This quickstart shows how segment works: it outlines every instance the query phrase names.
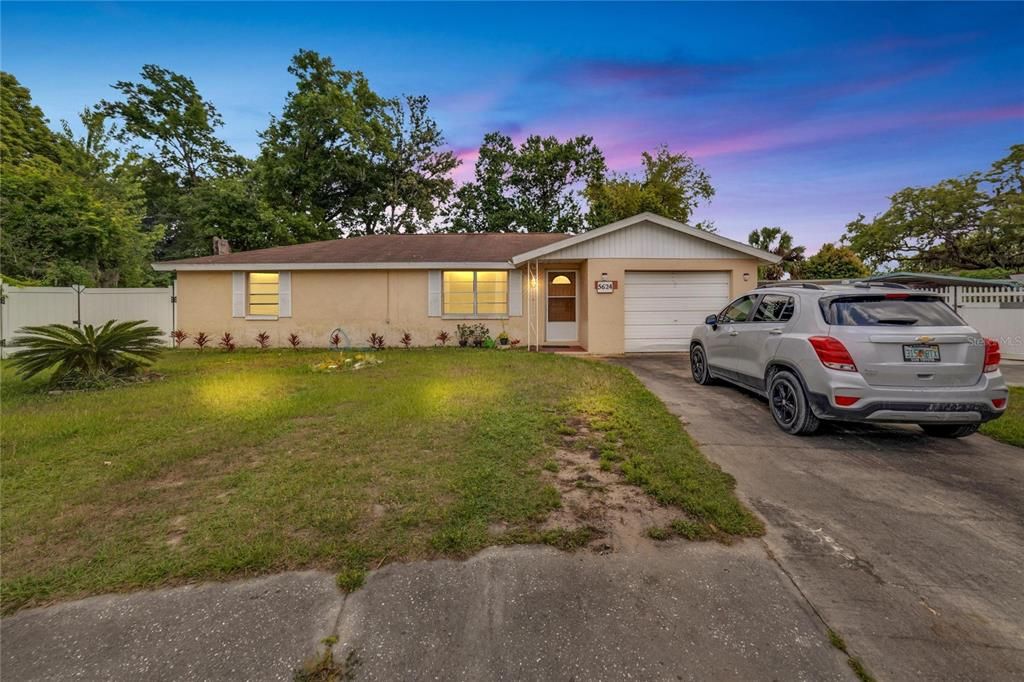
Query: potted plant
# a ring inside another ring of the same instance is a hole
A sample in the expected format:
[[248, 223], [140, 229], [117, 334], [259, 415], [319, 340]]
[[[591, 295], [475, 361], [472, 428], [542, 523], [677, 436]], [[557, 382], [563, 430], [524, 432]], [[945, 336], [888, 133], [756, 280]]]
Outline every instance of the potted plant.
[[472, 326], [472, 342], [474, 347], [483, 347], [485, 342], [489, 337], [489, 330], [483, 323], [478, 323], [473, 325]]
[[503, 330], [497, 337], [497, 341], [500, 346], [509, 346], [510, 338], [507, 332]]
[[458, 324], [457, 327], [458, 345], [461, 347], [466, 347], [469, 343], [473, 336], [473, 328], [467, 324]]

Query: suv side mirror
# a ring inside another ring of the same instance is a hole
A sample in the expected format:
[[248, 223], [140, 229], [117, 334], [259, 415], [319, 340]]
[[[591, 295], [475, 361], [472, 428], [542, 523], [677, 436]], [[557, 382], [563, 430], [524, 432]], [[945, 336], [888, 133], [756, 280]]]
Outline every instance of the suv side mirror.
[[717, 329], [718, 323], [718, 316], [714, 314], [707, 316], [704, 323], [712, 327], [712, 329]]

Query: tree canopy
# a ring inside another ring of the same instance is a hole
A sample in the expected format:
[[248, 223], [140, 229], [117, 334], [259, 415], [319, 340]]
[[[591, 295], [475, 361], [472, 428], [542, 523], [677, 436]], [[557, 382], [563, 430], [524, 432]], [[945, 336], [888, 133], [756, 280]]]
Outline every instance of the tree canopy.
[[314, 234], [318, 239], [364, 234], [413, 232], [430, 229], [454, 188], [451, 173], [459, 163], [453, 152], [443, 149], [445, 141], [438, 124], [428, 115], [429, 101], [424, 95], [386, 99], [375, 92], [362, 72], [337, 69], [332, 59], [304, 49], [294, 57], [288, 71], [296, 78], [295, 89], [289, 93], [283, 112], [261, 133], [262, 147], [256, 168], [271, 206], [310, 216]]
[[3, 150], [0, 159], [0, 212], [3, 216], [3, 235], [0, 250], [5, 275], [23, 282], [47, 285], [139, 286], [152, 282], [156, 274], [147, 266], [159, 233], [145, 233], [141, 226], [144, 204], [142, 190], [135, 178], [116, 167], [117, 154], [108, 148], [111, 133], [102, 115], [86, 112], [82, 121], [88, 135], [77, 140], [68, 133], [61, 135], [51, 131], [40, 109], [32, 104], [30, 94], [11, 74], [3, 73], [0, 100], [2, 107]]
[[121, 94], [122, 100], [101, 101], [98, 108], [109, 116], [120, 121], [123, 126], [119, 132], [121, 141], [138, 146], [139, 141], [148, 142], [153, 148], [147, 154], [159, 163], [165, 171], [177, 175], [184, 185], [192, 186], [202, 177], [221, 174], [234, 157], [233, 150], [215, 133], [224, 123], [213, 104], [202, 97], [192, 79], [149, 63], [141, 68], [141, 82], [119, 81], [111, 87]]
[[[588, 221], [591, 227], [600, 226], [644, 212], [652, 212], [687, 224], [700, 201], [710, 202], [715, 192], [707, 172], [685, 153], [672, 154], [666, 146], [661, 146], [653, 153], [642, 152], [643, 174], [639, 178], [625, 174], [613, 174], [606, 178], [601, 178], [587, 186], [585, 193], [589, 206]], [[710, 225], [700, 223], [697, 227], [708, 229]]]
[[452, 230], [459, 232], [557, 232], [578, 233], [587, 229], [580, 188], [601, 181], [606, 169], [604, 156], [591, 137], [585, 135], [561, 141], [554, 137], [529, 136], [518, 148], [509, 136], [495, 132], [485, 135], [475, 167], [475, 179], [458, 188], [452, 215]]
[[800, 267], [799, 276], [806, 279], [856, 279], [866, 277], [871, 274], [869, 270], [851, 248], [830, 243], [825, 243], [816, 253], [805, 260]]
[[876, 269], [891, 267], [902, 270], [917, 271], [957, 269], [964, 270], [999, 268], [1024, 270], [1024, 145], [1013, 145], [1008, 156], [994, 163], [990, 170], [942, 181], [929, 187], [908, 187], [891, 196], [889, 209], [869, 221], [862, 215], [847, 225], [844, 240], [869, 266]]
[[772, 280], [780, 280], [786, 274], [795, 277], [799, 276], [801, 266], [804, 260], [805, 246], [796, 246], [792, 235], [780, 227], [764, 227], [751, 232], [748, 237], [748, 243], [756, 248], [766, 251], [781, 257], [780, 263], [759, 266], [759, 279]]

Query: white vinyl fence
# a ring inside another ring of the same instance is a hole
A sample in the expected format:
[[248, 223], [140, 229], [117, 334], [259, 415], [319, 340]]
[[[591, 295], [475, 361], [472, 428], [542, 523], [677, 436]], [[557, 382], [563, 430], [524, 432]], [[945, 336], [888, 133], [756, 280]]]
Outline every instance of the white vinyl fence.
[[175, 325], [175, 307], [174, 288], [99, 288], [69, 287], [18, 287], [3, 285], [0, 295], [0, 337], [4, 353], [11, 345], [11, 339], [25, 326], [59, 323], [71, 326], [93, 325], [98, 326], [110, 320], [143, 320], [163, 331], [166, 344], [171, 345], [170, 334]]
[[1024, 289], [1003, 287], [958, 286], [954, 287], [928, 287], [926, 290], [942, 294], [946, 300], [966, 322], [979, 331], [982, 335], [999, 341], [1003, 357], [1009, 359], [1024, 360]]

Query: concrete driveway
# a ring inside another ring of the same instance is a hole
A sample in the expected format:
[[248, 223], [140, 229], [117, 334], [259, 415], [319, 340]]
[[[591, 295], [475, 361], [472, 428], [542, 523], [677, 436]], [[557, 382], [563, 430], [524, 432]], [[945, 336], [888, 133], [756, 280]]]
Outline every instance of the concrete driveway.
[[804, 438], [786, 435], [775, 427], [763, 400], [728, 386], [700, 387], [691, 381], [686, 354], [628, 357], [614, 361], [628, 367], [680, 417], [705, 454], [737, 478], [739, 495], [768, 522], [767, 544], [779, 564], [825, 622], [844, 637], [852, 652], [881, 680], [930, 679], [995, 680], [1024, 679], [1024, 451], [978, 435], [956, 441], [927, 438], [917, 427], [828, 427], [819, 435]]

